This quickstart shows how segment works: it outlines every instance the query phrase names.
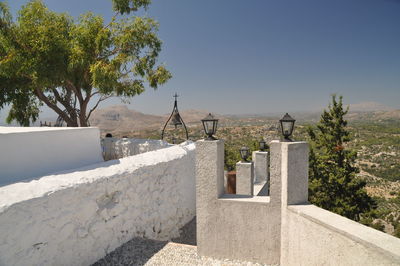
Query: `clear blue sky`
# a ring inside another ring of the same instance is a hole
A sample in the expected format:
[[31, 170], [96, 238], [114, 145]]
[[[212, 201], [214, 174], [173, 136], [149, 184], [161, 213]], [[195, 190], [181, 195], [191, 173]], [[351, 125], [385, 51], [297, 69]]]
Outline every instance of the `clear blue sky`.
[[[160, 61], [165, 63], [175, 77], [156, 91], [150, 89], [132, 100], [131, 108], [147, 113], [163, 114], [171, 111], [173, 100], [172, 95], [176, 91], [180, 94], [179, 109], [200, 109], [218, 113], [259, 113], [314, 110], [327, 106], [332, 92], [343, 95], [346, 103], [374, 101], [396, 108], [400, 108], [400, 1], [392, 0], [278, 0], [274, 1], [264, 0], [241, 1], [223, 0], [154, 0], [146, 14], [160, 22], [159, 36], [164, 43]], [[91, 11], [109, 18], [112, 13], [110, 0], [44, 0], [50, 9], [76, 16], [87, 11]], [[14, 12], [28, 1], [24, 0], [10, 0], [9, 4]], [[112, 100], [104, 105], [121, 103], [117, 100]]]

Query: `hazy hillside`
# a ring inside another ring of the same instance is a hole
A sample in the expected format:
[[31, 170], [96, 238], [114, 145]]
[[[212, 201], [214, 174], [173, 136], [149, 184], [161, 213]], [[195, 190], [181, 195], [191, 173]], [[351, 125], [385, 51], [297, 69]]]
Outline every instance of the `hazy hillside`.
[[128, 107], [124, 105], [116, 105], [96, 110], [93, 114], [90, 120], [91, 126], [99, 127], [103, 131], [131, 131], [145, 129], [154, 129], [159, 128], [165, 119], [163, 116], [159, 116], [146, 114], [133, 110], [128, 109]]
[[[146, 114], [130, 109], [124, 105], [115, 105], [96, 110], [93, 114], [90, 120], [90, 124], [99, 128], [104, 132], [131, 132], [145, 130], [161, 130], [164, 124], [169, 117], [170, 113], [162, 115], [154, 115]], [[364, 104], [351, 105], [349, 114], [347, 116], [348, 121], [374, 121], [400, 119], [400, 110], [383, 110], [365, 111], [368, 109], [388, 109], [388, 107], [374, 103], [362, 103]], [[215, 114], [220, 121], [220, 125], [231, 126], [238, 126], [250, 124], [262, 124], [266, 122], [279, 119], [277, 115], [242, 115], [238, 116], [232, 115], [223, 115]], [[202, 110], [183, 110], [179, 112], [187, 126], [200, 125], [200, 120], [207, 116], [209, 112]], [[321, 112], [298, 112], [290, 114], [299, 122], [315, 122], [319, 120]]]
[[[209, 112], [202, 110], [195, 110], [191, 109], [189, 110], [185, 110], [179, 111], [180, 113], [182, 118], [186, 124], [200, 123], [201, 120], [206, 117], [209, 113]], [[224, 117], [220, 116], [222, 115], [214, 114], [216, 117], [220, 119]], [[169, 113], [168, 116], [170, 115]]]
[[[130, 109], [125, 105], [115, 105], [95, 110], [90, 119], [90, 125], [98, 127], [103, 131], [112, 132], [110, 131], [128, 132], [140, 130], [148, 130], [161, 129], [171, 113], [166, 113], [162, 115], [155, 115], [145, 114], [135, 110]], [[400, 110], [396, 110], [381, 104], [374, 102], [362, 102], [364, 103], [352, 104], [349, 105], [349, 112], [346, 118], [350, 121], [371, 121], [394, 120], [400, 120]], [[272, 113], [270, 114], [256, 114], [226, 115], [214, 114], [219, 120], [220, 125], [231, 126], [237, 126], [251, 124], [261, 124], [267, 121], [277, 121], [284, 113]], [[200, 120], [208, 115], [208, 111], [190, 109], [192, 110], [180, 110], [180, 113], [185, 123], [189, 126], [200, 125]], [[299, 122], [316, 122], [320, 119], [321, 111], [297, 112], [289, 113]], [[52, 118], [47, 113], [47, 116], [40, 116], [38, 120], [33, 126], [39, 126], [41, 121], [45, 121], [54, 123], [57, 117], [55, 114]], [[0, 121], [0, 125], [7, 125], [2, 121]], [[14, 122], [12, 125], [17, 126]]]
[[351, 112], [362, 112], [381, 111], [391, 111], [394, 109], [392, 108], [377, 102], [360, 102], [362, 103], [352, 104], [348, 105]]
[[349, 121], [355, 121], [359, 120], [368, 121], [373, 121], [394, 120], [400, 120], [400, 110], [392, 110], [388, 111], [382, 111], [362, 112], [352, 112], [350, 111], [346, 117]]
[[[91, 126], [99, 127], [104, 132], [130, 132], [144, 130], [154, 130], [158, 129], [161, 131], [170, 114], [170, 113], [162, 115], [154, 115], [146, 114], [130, 109], [124, 105], [116, 105], [96, 110], [93, 114], [90, 120]], [[181, 116], [187, 126], [195, 125], [200, 125], [200, 120], [207, 116], [209, 112], [202, 110], [184, 110], [180, 112]], [[228, 119], [220, 115], [215, 115], [222, 121]]]

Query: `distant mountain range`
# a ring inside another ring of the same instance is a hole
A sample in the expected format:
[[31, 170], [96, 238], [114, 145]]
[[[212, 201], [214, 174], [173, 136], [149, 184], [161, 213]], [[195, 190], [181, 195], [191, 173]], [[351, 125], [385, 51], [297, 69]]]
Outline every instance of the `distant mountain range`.
[[[99, 109], [94, 112], [90, 121], [91, 125], [101, 128], [104, 131], [116, 131], [125, 132], [149, 129], [162, 129], [170, 114], [160, 115], [154, 115], [146, 114], [130, 109], [124, 105], [117, 105]], [[351, 121], [358, 120], [377, 120], [400, 119], [400, 110], [394, 110], [381, 104], [370, 102], [372, 103], [365, 103], [350, 105], [347, 119]], [[195, 125], [200, 125], [200, 120], [207, 116], [208, 112], [201, 110], [182, 110], [180, 114], [187, 126]], [[267, 115], [223, 115], [217, 114], [216, 116], [220, 121], [220, 123], [228, 123], [233, 121], [244, 120], [256, 117], [274, 120], [279, 119], [276, 114]], [[291, 115], [299, 121], [318, 121], [322, 111], [318, 112], [295, 112]]]
[[[95, 110], [90, 119], [91, 126], [99, 127], [104, 132], [111, 132], [115, 131], [124, 132], [129, 132], [147, 129], [151, 130], [158, 129], [162, 129], [170, 114], [158, 115], [145, 114], [135, 110], [130, 109], [125, 105], [115, 105]], [[400, 111], [375, 102], [364, 102], [356, 104], [350, 104], [347, 119], [351, 121], [356, 120], [377, 120], [400, 119]], [[231, 124], [230, 122], [235, 121], [260, 118], [275, 120], [279, 118], [283, 113], [272, 113], [270, 114], [255, 114], [227, 115], [215, 114], [221, 123], [226, 123]], [[200, 120], [207, 116], [209, 112], [202, 110], [184, 110], [179, 112], [187, 126], [200, 125]], [[297, 121], [318, 121], [323, 110], [310, 112], [296, 112], [290, 113]], [[55, 121], [57, 117], [41, 117], [33, 126], [38, 126], [41, 121]], [[0, 122], [0, 126], [6, 126], [6, 124]]]
[[[116, 105], [96, 110], [92, 115], [90, 122], [91, 126], [99, 127], [104, 131], [113, 131], [117, 129], [121, 132], [126, 132], [147, 129], [162, 129], [162, 128], [171, 114], [159, 115], [155, 115], [145, 114], [134, 110], [128, 109], [128, 107], [124, 105]], [[208, 112], [200, 110], [187, 110], [180, 112], [180, 114], [186, 125], [189, 126], [194, 123], [199, 124], [201, 119], [207, 116]], [[219, 119], [225, 119], [221, 116], [218, 116]]]
[[385, 111], [394, 111], [394, 109], [377, 102], [363, 102], [361, 103], [348, 105], [349, 107], [349, 112], [366, 112]]
[[142, 113], [137, 111], [128, 109], [128, 107], [123, 105], [116, 105], [97, 110], [91, 115], [90, 122], [91, 126], [98, 127], [105, 131], [112, 131], [118, 128], [119, 131], [127, 131], [145, 129], [153, 129], [159, 127], [163, 120], [164, 120], [162, 116], [151, 115]]

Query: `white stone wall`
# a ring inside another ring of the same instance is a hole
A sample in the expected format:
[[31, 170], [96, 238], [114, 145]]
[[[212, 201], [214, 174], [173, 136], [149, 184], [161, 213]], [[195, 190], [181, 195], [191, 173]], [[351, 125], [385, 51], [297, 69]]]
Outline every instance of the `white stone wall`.
[[103, 156], [105, 160], [109, 160], [121, 158], [138, 154], [142, 153], [156, 150], [172, 146], [174, 146], [165, 141], [161, 140], [137, 139], [121, 138], [123, 139], [113, 138], [105, 138], [100, 142], [102, 142]]
[[270, 143], [271, 167], [270, 197], [223, 194], [223, 141], [197, 141], [196, 165], [197, 251], [199, 255], [217, 258], [225, 258], [256, 262], [272, 265], [298, 266], [341, 265], [400, 265], [400, 239], [368, 227], [328, 211], [322, 209], [308, 203], [308, 144], [304, 142], [284, 142], [274, 141]]
[[192, 142], [184, 144], [121, 159], [100, 163], [63, 174], [48, 176], [26, 183], [18, 183], [0, 188], [0, 265], [90, 265], [124, 243], [136, 236], [140, 236], [153, 239], [163, 240], [178, 236], [178, 230], [195, 216], [195, 146]]
[[55, 172], [76, 168], [96, 163], [103, 161], [100, 143], [100, 134], [98, 128], [62, 128], [40, 127], [0, 127], [0, 186], [24, 180], [28, 180]]
[[283, 239], [282, 248], [281, 265], [305, 265], [309, 266], [316, 265], [400, 265], [400, 239], [363, 225], [338, 215], [312, 205], [293, 205], [289, 206], [285, 216], [284, 231], [288, 237]]
[[[226, 258], [245, 261], [250, 261], [275, 265], [279, 264], [280, 248], [280, 224], [281, 220], [280, 209], [280, 177], [274, 175], [271, 188], [273, 197], [261, 197], [246, 195], [240, 195], [224, 194], [224, 144], [223, 140], [211, 141], [196, 141], [196, 191], [197, 251], [199, 255], [222, 259]], [[249, 175], [248, 180], [250, 185], [251, 180]]]

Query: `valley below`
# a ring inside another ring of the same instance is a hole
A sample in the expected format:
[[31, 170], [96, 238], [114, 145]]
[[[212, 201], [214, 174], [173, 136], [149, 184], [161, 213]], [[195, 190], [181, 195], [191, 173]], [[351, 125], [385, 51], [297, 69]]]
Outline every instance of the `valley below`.
[[[348, 148], [356, 150], [358, 156], [357, 165], [360, 170], [356, 177], [366, 181], [366, 191], [375, 201], [377, 205], [373, 215], [363, 220], [363, 223], [390, 234], [400, 237], [400, 110], [385, 110], [377, 111], [364, 110], [350, 112], [345, 116], [349, 123], [348, 128], [351, 133], [351, 140]], [[272, 140], [280, 138], [278, 121], [283, 114], [275, 115], [226, 115], [214, 114], [219, 121], [216, 137], [225, 140], [225, 166], [227, 170], [234, 170], [235, 163], [240, 160], [239, 150], [243, 145], [247, 146], [252, 150], [257, 150], [259, 140], [264, 139], [267, 143]], [[115, 137], [122, 137], [152, 139], [160, 139], [162, 130], [170, 114], [160, 115], [150, 115], [129, 109], [125, 106], [118, 105], [96, 110], [90, 120], [91, 126], [100, 127], [102, 138], [107, 133], [111, 133]], [[183, 110], [180, 114], [184, 121], [188, 130], [190, 140], [195, 141], [204, 137], [201, 121], [209, 112], [194, 110]], [[309, 140], [306, 130], [308, 126], [313, 126], [319, 121], [320, 113], [296, 113], [290, 114], [297, 120], [293, 136], [295, 140]], [[185, 133], [182, 126], [175, 129], [173, 125], [167, 124], [164, 136], [166, 141], [178, 143], [185, 140]]]

